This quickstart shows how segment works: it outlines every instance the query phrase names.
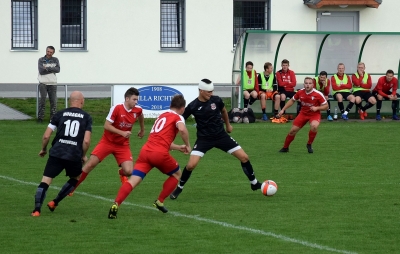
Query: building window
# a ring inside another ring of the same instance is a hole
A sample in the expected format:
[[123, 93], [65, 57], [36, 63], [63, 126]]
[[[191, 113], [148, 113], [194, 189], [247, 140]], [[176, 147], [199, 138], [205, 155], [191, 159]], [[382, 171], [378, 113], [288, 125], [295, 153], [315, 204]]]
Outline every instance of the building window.
[[270, 30], [269, 20], [270, 6], [269, 1], [238, 1], [234, 0], [233, 23], [233, 46], [235, 47], [238, 40], [241, 34], [247, 30]]
[[86, 49], [86, 0], [61, 0], [61, 49]]
[[12, 49], [37, 49], [38, 44], [37, 37], [37, 22], [38, 18], [37, 13], [38, 13], [37, 6], [37, 0], [11, 0], [12, 8]]
[[180, 0], [170, 1], [161, 0], [161, 13], [160, 18], [161, 24], [160, 39], [161, 49], [173, 49], [184, 50], [185, 45], [184, 30], [184, 17], [185, 11], [184, 4], [184, 0]]

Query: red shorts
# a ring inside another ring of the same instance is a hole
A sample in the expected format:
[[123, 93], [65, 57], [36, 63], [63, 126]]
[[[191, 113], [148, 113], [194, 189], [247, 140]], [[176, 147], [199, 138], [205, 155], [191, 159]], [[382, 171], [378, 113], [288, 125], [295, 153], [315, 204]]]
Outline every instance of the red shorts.
[[108, 155], [113, 154], [119, 166], [124, 162], [127, 161], [132, 161], [132, 154], [129, 146], [123, 145], [118, 145], [108, 142], [101, 140], [96, 146], [90, 155], [94, 155], [98, 157], [100, 161], [104, 160]]
[[179, 165], [177, 161], [168, 153], [164, 153], [153, 151], [144, 150], [142, 149], [136, 161], [134, 166], [134, 170], [138, 170], [142, 172], [147, 174], [154, 167], [158, 168], [163, 174], [170, 174], [175, 172], [179, 169]]
[[265, 96], [266, 100], [271, 99], [269, 100], [274, 100], [274, 96], [279, 92], [275, 91], [269, 92], [260, 91], [258, 97], [259, 95], [259, 99], [261, 98], [261, 94], [264, 93], [265, 93], [266, 97]]
[[302, 128], [307, 122], [311, 123], [312, 121], [316, 121], [320, 122], [321, 116], [320, 114], [306, 115], [302, 113], [300, 113], [295, 119], [293, 122], [293, 125], [298, 126], [296, 127]]

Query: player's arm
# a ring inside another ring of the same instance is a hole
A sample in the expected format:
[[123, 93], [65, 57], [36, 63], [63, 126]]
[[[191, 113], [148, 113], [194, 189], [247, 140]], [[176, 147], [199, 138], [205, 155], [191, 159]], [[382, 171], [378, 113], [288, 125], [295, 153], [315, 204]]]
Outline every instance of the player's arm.
[[318, 107], [317, 107], [319, 111], [324, 111], [328, 109], [329, 107], [328, 103], [325, 101], [325, 103]]
[[291, 82], [288, 82], [288, 85], [294, 88], [296, 87], [297, 83], [297, 81], [295, 73], [292, 71], [290, 73], [291, 78]]
[[129, 137], [131, 133], [130, 131], [124, 131], [120, 130], [113, 126], [111, 122], [107, 120], [106, 120], [104, 125], [104, 129], [108, 131], [122, 136], [126, 138], [130, 138]]
[[280, 116], [282, 116], [285, 110], [289, 108], [293, 105], [295, 101], [294, 97], [289, 100], [288, 101], [282, 109], [278, 114]]
[[86, 154], [90, 146], [91, 136], [91, 131], [87, 131], [89, 130], [85, 131], [84, 137], [82, 145], [82, 158], [83, 162], [86, 162], [87, 159]]
[[47, 146], [48, 144], [52, 133], [55, 128], [55, 125], [53, 130], [52, 126], [49, 125], [44, 133], [43, 137], [42, 138], [42, 148], [39, 154], [40, 157], [44, 157], [47, 153]]
[[221, 111], [223, 122], [224, 120], [226, 131], [229, 133], [231, 133], [233, 129], [232, 125], [230, 124], [229, 117], [227, 111], [225, 107], [223, 107]]
[[182, 122], [178, 122], [177, 125], [178, 131], [184, 144], [182, 147], [182, 145], [178, 145], [173, 143], [170, 145], [170, 149], [173, 150], [178, 150], [187, 154], [188, 153], [190, 153], [191, 149], [189, 139], [189, 134], [187, 129], [184, 123]]
[[138, 133], [138, 137], [141, 138], [143, 137], [145, 132], [144, 121], [144, 117], [143, 112], [140, 116], [139, 114], [138, 120], [139, 118], [140, 129]]
[[360, 85], [360, 86], [365, 89], [371, 89], [372, 85], [372, 82], [371, 75], [368, 75], [367, 83], [365, 85], [362, 81]]
[[398, 82], [397, 78], [393, 77], [392, 82], [394, 83], [392, 89], [392, 95], [396, 97], [397, 98]]

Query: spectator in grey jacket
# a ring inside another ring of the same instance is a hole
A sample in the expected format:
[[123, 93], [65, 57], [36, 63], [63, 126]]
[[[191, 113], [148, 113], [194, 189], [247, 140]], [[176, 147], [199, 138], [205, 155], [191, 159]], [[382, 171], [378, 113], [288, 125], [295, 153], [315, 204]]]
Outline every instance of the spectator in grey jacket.
[[[50, 102], [51, 111], [50, 116], [50, 120], [57, 110], [57, 85], [52, 85], [40, 83], [39, 86], [40, 99], [39, 101], [38, 122], [40, 123], [44, 120], [45, 107], [47, 94], [48, 94]], [[52, 56], [54, 55], [55, 49], [53, 46], [48, 46], [46, 49], [46, 56], [39, 58], [38, 62], [38, 66], [39, 74], [44, 75], [54, 73], [60, 73], [60, 66], [58, 58]]]

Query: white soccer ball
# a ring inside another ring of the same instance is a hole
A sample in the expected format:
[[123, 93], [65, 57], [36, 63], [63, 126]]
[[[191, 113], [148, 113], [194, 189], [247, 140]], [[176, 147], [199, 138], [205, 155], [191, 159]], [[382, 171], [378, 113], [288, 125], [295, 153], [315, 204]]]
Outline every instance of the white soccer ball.
[[263, 182], [261, 186], [261, 191], [263, 195], [268, 196], [272, 196], [277, 192], [278, 188], [277, 184], [272, 180], [267, 180]]

